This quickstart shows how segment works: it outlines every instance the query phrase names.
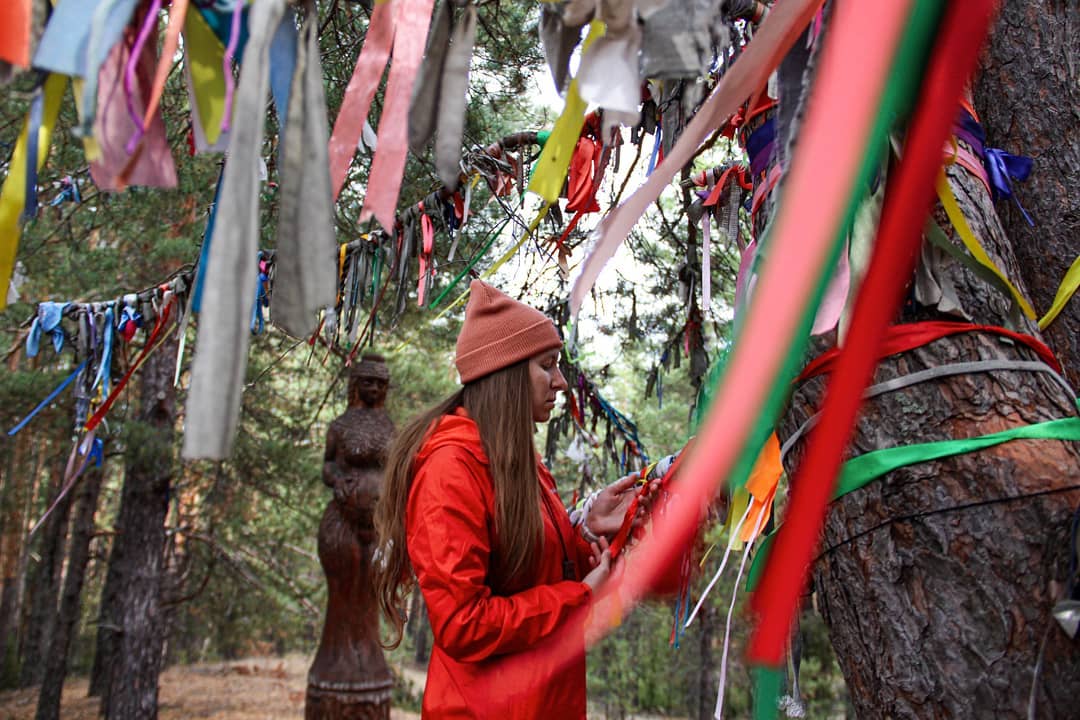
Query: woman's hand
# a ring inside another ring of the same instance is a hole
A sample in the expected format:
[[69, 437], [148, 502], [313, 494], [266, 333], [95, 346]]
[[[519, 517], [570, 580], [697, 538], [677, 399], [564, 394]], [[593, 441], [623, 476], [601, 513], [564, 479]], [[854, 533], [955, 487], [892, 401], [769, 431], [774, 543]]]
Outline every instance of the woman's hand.
[[[636, 484], [639, 476], [636, 472], [622, 478], [601, 490], [590, 508], [586, 520], [588, 530], [598, 536], [609, 537], [617, 533], [634, 498], [639, 493]], [[650, 481], [648, 489], [641, 497], [633, 524], [635, 528], [643, 523], [650, 505], [660, 486], [660, 480]]]
[[595, 594], [600, 586], [607, 580], [611, 572], [611, 555], [606, 538], [601, 538], [598, 542], [590, 543], [592, 554], [590, 558], [590, 564], [593, 568], [582, 580]]

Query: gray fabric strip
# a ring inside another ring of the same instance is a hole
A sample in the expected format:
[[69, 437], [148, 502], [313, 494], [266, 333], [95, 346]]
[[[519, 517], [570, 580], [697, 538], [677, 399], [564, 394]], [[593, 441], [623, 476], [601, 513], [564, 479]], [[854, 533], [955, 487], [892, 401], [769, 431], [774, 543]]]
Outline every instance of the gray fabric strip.
[[452, 15], [451, 0], [442, 0], [435, 14], [422, 63], [410, 103], [408, 137], [410, 149], [419, 156], [423, 153], [435, 130], [438, 118], [443, 70], [447, 58], [453, 19]]
[[318, 310], [335, 302], [337, 245], [333, 225], [334, 212], [330, 183], [328, 149], [329, 139], [317, 33], [317, 15], [313, 2], [309, 1], [290, 96], [283, 151], [275, 278], [271, 309], [273, 323], [294, 337], [306, 337], [316, 329]]
[[469, 72], [477, 24], [477, 9], [471, 2], [465, 8], [462, 16], [454, 27], [450, 46], [442, 72], [438, 129], [436, 140], [436, 165], [440, 179], [447, 188], [457, 189], [460, 173], [461, 147], [466, 116], [467, 97]]
[[[996, 359], [955, 363], [922, 370], [867, 387], [862, 398], [868, 399], [924, 382], [944, 377], [981, 372], [1002, 371], [1023, 371], [1048, 373], [1073, 398], [1077, 397], [1075, 392], [1064, 377], [1051, 367], [1042, 361], [1026, 361], [1010, 359]], [[820, 412], [809, 417], [799, 427], [781, 446], [781, 462], [797, 441], [818, 422]]]
[[228, 160], [224, 169], [222, 194], [207, 266], [191, 385], [186, 411], [183, 457], [221, 459], [229, 456], [239, 418], [250, 337], [249, 325], [255, 296], [259, 234], [259, 170], [268, 86], [269, 46], [285, 11], [285, 0], [262, 0], [253, 4], [249, 20], [249, 37], [236, 94]]

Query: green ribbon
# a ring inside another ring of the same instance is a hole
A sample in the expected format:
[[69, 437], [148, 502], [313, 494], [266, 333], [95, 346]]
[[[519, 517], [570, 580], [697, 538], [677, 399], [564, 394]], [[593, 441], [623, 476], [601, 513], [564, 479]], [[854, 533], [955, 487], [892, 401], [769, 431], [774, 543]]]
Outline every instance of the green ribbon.
[[[1013, 428], [973, 438], [938, 441], [890, 448], [869, 452], [850, 460], [843, 466], [833, 500], [859, 489], [876, 479], [899, 468], [972, 452], [1019, 439], [1032, 439], [1080, 441], [1080, 417], [1070, 417]], [[747, 591], [754, 591], [764, 567], [764, 563], [779, 528], [764, 538], [752, 561], [745, 587]]]
[[770, 720], [776, 717], [779, 698], [783, 681], [783, 670], [779, 668], [756, 666], [751, 668], [751, 672], [753, 679], [753, 703], [754, 709], [753, 716], [754, 720]]
[[466, 265], [428, 306], [429, 310], [435, 309], [442, 301], [460, 282], [466, 275], [486, 253], [494, 242], [499, 236], [504, 227], [505, 227], [513, 217], [509, 215], [490, 232], [486, 241], [480, 249]]

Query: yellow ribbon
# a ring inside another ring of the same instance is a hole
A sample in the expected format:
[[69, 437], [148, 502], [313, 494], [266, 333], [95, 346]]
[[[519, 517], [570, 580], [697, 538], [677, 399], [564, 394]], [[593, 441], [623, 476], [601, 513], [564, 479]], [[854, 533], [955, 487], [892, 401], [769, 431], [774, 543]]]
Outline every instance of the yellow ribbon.
[[186, 14], [184, 25], [184, 44], [186, 52], [186, 60], [190, 74], [197, 114], [207, 142], [211, 146], [216, 144], [220, 136], [222, 119], [224, 115], [226, 87], [223, 65], [225, 48], [198, 11]]
[[[101, 157], [101, 151], [100, 146], [93, 134], [83, 134], [82, 141], [87, 162], [97, 162]], [[84, 81], [82, 78], [72, 77], [72, 89], [78, 116], [79, 114], [80, 122], [83, 118], [83, 110], [84, 96], [83, 91]]]
[[[566, 180], [570, 162], [584, 123], [585, 112], [587, 105], [578, 92], [577, 79], [571, 81], [567, 91], [564, 109], [557, 121], [537, 161], [527, 188], [541, 197], [549, 204], [558, 200]], [[605, 25], [602, 21], [592, 20], [582, 51], [583, 61], [587, 62], [586, 53], [593, 42], [605, 33]]]
[[937, 193], [940, 201], [958, 236], [974, 258], [998, 277], [1008, 289], [1024, 314], [1030, 321], [1038, 317], [1030, 304], [1008, 278], [996, 265], [986, 252], [972, 231], [954, 196], [943, 171], [938, 175], [937, 186]]
[[[19, 136], [9, 166], [9, 172], [0, 191], [0, 309], [6, 308], [8, 291], [21, 235], [20, 216], [25, 205], [27, 152], [29, 125], [29, 115]], [[44, 86], [44, 100], [41, 126], [38, 133], [37, 170], [41, 170], [47, 157], [62, 97], [67, 85], [67, 75], [50, 74]]]
[[1058, 289], [1051, 307], [1048, 311], [1037, 323], [1041, 331], [1051, 324], [1080, 286], [1080, 256], [1078, 256], [1071, 265]]

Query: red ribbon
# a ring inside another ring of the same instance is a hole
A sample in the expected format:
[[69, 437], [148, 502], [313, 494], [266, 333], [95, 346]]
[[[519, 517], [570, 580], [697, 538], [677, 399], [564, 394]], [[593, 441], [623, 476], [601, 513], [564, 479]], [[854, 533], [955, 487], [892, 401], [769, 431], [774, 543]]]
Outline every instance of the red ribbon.
[[433, 222], [424, 210], [424, 205], [421, 201], [418, 205], [421, 214], [420, 219], [422, 239], [422, 248], [419, 254], [419, 274], [417, 294], [418, 298], [417, 305], [424, 307], [428, 275], [431, 271], [430, 265], [433, 252], [434, 234]]
[[[996, 326], [946, 321], [927, 321], [889, 326], [887, 330], [876, 359], [907, 351], [930, 343], [935, 340], [952, 335], [967, 332], [986, 332], [1010, 338], [1027, 346], [1035, 352], [1041, 360], [1060, 373], [1062, 369], [1057, 359], [1049, 348], [1037, 338]], [[817, 357], [806, 366], [795, 382], [800, 382], [820, 375], [832, 372], [842, 351], [842, 348], [832, 348]]]

